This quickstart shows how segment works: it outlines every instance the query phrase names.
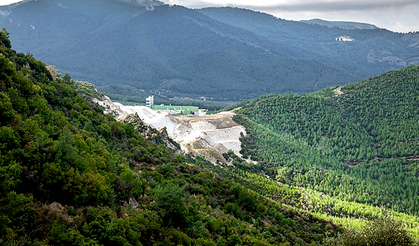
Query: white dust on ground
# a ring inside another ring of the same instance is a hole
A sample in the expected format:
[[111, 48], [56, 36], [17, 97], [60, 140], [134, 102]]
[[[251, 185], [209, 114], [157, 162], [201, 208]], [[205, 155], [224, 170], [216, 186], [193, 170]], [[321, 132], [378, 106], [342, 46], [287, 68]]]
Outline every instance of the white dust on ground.
[[240, 151], [241, 147], [240, 136], [246, 134], [245, 128], [233, 121], [234, 113], [231, 111], [218, 113], [213, 115], [188, 117], [190, 116], [175, 116], [163, 111], [156, 111], [144, 106], [126, 106], [119, 103], [112, 102], [109, 98], [106, 97], [102, 100], [94, 100], [98, 104], [105, 107], [105, 113], [112, 113], [117, 120], [122, 120], [130, 114], [137, 114], [145, 123], [150, 125], [159, 130], [165, 128], [170, 138], [180, 144], [182, 151], [189, 153], [195, 156], [203, 156], [209, 161], [213, 163], [222, 162], [227, 163], [222, 154], [231, 150], [237, 155], [241, 157]]
[[344, 92], [342, 90], [342, 86], [338, 86], [337, 88], [332, 91], [336, 94], [334, 95], [337, 96], [344, 94]]

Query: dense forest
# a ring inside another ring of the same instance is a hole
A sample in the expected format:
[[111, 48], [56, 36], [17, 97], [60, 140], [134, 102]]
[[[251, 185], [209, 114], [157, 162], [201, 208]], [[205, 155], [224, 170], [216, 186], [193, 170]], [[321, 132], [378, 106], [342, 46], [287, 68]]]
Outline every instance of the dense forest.
[[278, 95], [266, 96], [244, 103], [238, 113], [236, 120], [246, 127], [248, 135], [242, 138], [244, 158], [250, 157], [259, 163], [249, 171], [266, 175], [275, 180], [285, 184], [310, 189], [347, 202], [354, 202], [386, 208], [416, 216], [419, 215], [419, 126], [419, 66], [412, 66], [401, 70], [388, 72], [380, 76], [370, 78], [362, 82], [329, 88], [321, 91], [304, 95]]
[[343, 229], [330, 222], [311, 214], [264, 197], [240, 184], [203, 167], [205, 161], [192, 159], [173, 153], [164, 146], [153, 142], [141, 136], [141, 129], [136, 128], [134, 124], [126, 124], [115, 121], [111, 115], [104, 115], [100, 107], [91, 102], [88, 91], [84, 90], [75, 91], [75, 83], [70, 76], [52, 76], [43, 63], [32, 56], [12, 51], [7, 31], [3, 29], [0, 33], [0, 244], [5, 245], [316, 245], [321, 244], [326, 236], [332, 237]]

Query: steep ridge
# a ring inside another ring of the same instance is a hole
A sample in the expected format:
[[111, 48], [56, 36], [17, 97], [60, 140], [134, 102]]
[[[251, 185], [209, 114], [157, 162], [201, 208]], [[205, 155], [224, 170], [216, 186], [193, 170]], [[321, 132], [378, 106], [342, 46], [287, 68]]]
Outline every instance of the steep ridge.
[[378, 27], [377, 26], [365, 23], [354, 22], [340, 21], [328, 21], [320, 19], [312, 19], [308, 20], [302, 20], [301, 22], [318, 25], [330, 27], [336, 27], [344, 29], [350, 29], [348, 30], [355, 29], [378, 29]]

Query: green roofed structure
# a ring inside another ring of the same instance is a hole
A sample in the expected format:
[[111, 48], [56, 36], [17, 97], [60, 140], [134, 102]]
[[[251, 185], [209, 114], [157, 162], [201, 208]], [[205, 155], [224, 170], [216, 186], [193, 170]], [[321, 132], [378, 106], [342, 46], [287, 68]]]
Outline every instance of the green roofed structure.
[[178, 106], [160, 105], [151, 105], [151, 109], [155, 110], [168, 111], [175, 115], [197, 115], [199, 112], [199, 108], [194, 106]]

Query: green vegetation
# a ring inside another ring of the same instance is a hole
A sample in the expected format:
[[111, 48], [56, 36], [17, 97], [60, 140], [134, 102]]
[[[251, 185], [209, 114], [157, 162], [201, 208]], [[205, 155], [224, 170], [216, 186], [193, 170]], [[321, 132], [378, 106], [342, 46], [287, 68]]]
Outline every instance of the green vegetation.
[[[91, 96], [102, 96], [90, 83], [74, 82], [68, 74], [53, 77], [43, 63], [28, 55], [12, 51], [7, 31], [3, 29], [0, 33], [0, 244], [5, 245], [299, 245], [414, 245], [414, 237], [419, 238], [419, 221], [417, 208], [418, 140], [418, 67], [412, 67], [396, 72], [391, 72], [364, 82], [343, 87], [340, 94], [332, 88], [303, 96], [292, 95], [268, 96], [242, 104], [236, 119], [247, 127], [249, 135], [243, 137], [244, 146], [243, 155], [257, 160], [259, 164], [248, 164], [230, 152], [225, 156], [235, 167], [216, 167], [202, 159], [188, 159], [181, 155], [173, 153], [161, 144], [164, 140], [155, 132], [151, 132], [153, 142], [146, 139], [150, 134], [141, 122], [119, 123], [110, 116], [103, 115], [101, 108], [91, 102]], [[350, 228], [347, 232], [335, 223]]]
[[[245, 187], [202, 167], [202, 161], [188, 160], [182, 155], [176, 155], [163, 146], [149, 141], [141, 136], [141, 128], [134, 128], [134, 124], [117, 123], [111, 116], [104, 116], [101, 108], [91, 102], [89, 96], [92, 92], [87, 84], [75, 83], [68, 75], [54, 80], [43, 63], [34, 59], [32, 55], [26, 55], [10, 49], [7, 32], [1, 33], [0, 56], [0, 244], [8, 245], [311, 245], [321, 244], [326, 235], [334, 235], [341, 229], [331, 223], [268, 199]], [[79, 94], [74, 88], [82, 88]]]
[[334, 245], [338, 246], [342, 245], [351, 246], [365, 245], [372, 246], [410, 246], [415, 245], [414, 241], [406, 232], [403, 227], [401, 223], [395, 221], [387, 217], [383, 217], [382, 219], [378, 219], [373, 221], [370, 221], [366, 227], [359, 231], [351, 230], [347, 231], [339, 236], [338, 238], [334, 238], [326, 241], [325, 245]]
[[419, 66], [413, 66], [397, 71], [392, 71], [365, 81], [336, 88], [336, 87], [305, 95], [283, 95], [265, 96], [243, 104], [235, 119], [246, 127], [248, 134], [243, 140], [243, 155], [259, 162], [256, 166], [248, 167], [248, 171], [269, 175], [273, 179], [282, 183], [324, 193], [329, 196], [343, 201], [360, 203], [387, 208], [413, 215], [419, 215], [419, 150], [418, 146], [419, 142]]
[[194, 113], [198, 113], [199, 109], [198, 107], [194, 106], [180, 106], [156, 105], [152, 105], [151, 108], [155, 110], [175, 111], [180, 113], [177, 114], [185, 115], [189, 115]]
[[273, 179], [254, 172], [258, 170], [258, 166], [241, 161], [234, 153], [230, 152], [226, 159], [230, 159], [234, 167], [222, 168], [207, 165], [206, 167], [216, 172], [222, 176], [235, 181], [265, 197], [284, 205], [291, 207], [303, 213], [310, 213], [311, 215], [333, 221], [333, 223], [340, 224], [349, 229], [354, 230], [359, 230], [366, 226], [367, 221], [381, 219], [385, 213], [396, 221], [403, 224], [404, 228], [408, 230], [410, 235], [419, 238], [419, 217], [405, 214], [388, 209], [384, 209], [379, 207], [342, 200], [314, 190], [290, 185], [275, 181]]

